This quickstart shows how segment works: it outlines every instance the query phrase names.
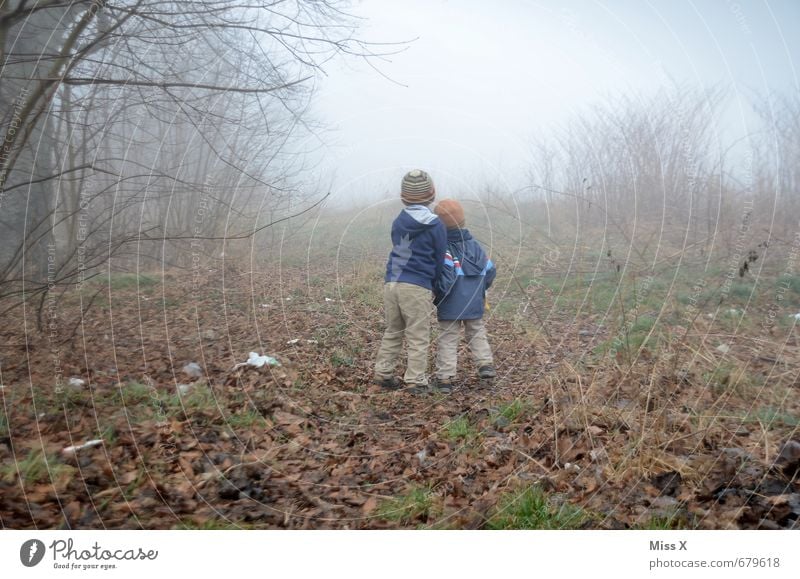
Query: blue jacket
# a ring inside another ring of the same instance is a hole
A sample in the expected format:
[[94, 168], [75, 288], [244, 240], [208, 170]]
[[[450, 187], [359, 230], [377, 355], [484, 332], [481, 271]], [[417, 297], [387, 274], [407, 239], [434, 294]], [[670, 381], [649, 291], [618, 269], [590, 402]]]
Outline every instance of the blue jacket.
[[387, 260], [385, 282], [401, 282], [417, 285], [433, 291], [434, 281], [440, 276], [443, 265], [442, 257], [445, 253], [447, 242], [447, 231], [444, 225], [428, 207], [423, 205], [410, 205], [404, 209], [392, 224], [391, 235], [393, 248]]
[[467, 229], [449, 229], [447, 233], [447, 249], [444, 261], [444, 267], [435, 287], [435, 303], [438, 308], [438, 320], [465, 320], [482, 318], [485, 306], [485, 293], [495, 279], [496, 268], [479, 243], [475, 240]]

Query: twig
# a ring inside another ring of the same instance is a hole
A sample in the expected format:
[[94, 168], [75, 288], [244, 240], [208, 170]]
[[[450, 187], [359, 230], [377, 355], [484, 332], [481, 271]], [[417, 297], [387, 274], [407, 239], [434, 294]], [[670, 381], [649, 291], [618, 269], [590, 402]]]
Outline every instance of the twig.
[[550, 474], [552, 471], [546, 467], [539, 461], [533, 457], [519, 449], [515, 449], [518, 454], [519, 454], [528, 460], [532, 462], [545, 472], [545, 473]]

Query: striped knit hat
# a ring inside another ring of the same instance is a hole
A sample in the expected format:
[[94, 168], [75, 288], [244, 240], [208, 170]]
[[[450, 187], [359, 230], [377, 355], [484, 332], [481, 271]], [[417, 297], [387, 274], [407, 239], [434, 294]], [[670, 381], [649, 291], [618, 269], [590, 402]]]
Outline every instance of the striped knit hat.
[[401, 199], [406, 205], [419, 204], [426, 205], [432, 202], [435, 198], [435, 188], [432, 180], [428, 173], [424, 171], [415, 169], [407, 173], [403, 178], [401, 188]]

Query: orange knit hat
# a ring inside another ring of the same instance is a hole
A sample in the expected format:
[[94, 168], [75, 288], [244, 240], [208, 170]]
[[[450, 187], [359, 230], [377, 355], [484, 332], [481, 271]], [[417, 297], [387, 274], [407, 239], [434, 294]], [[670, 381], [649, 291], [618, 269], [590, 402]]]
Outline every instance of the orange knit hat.
[[465, 225], [465, 217], [463, 208], [457, 200], [453, 199], [445, 199], [436, 204], [435, 212], [448, 229], [463, 228]]

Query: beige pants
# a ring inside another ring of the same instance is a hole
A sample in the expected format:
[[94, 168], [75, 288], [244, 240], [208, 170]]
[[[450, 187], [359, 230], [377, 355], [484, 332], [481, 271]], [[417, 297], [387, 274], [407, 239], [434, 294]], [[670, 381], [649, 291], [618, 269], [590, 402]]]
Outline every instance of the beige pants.
[[388, 378], [393, 376], [401, 354], [404, 336], [406, 341], [408, 354], [404, 381], [408, 384], [427, 385], [428, 353], [430, 342], [430, 318], [433, 307], [431, 291], [416, 285], [399, 282], [386, 282], [384, 289], [384, 306], [387, 325], [376, 360], [375, 374], [378, 379]]
[[473, 360], [477, 368], [486, 365], [493, 365], [493, 359], [483, 319], [463, 320], [439, 321], [440, 334], [438, 340], [438, 348], [436, 364], [436, 375], [439, 380], [446, 381], [454, 379], [457, 374], [457, 355], [461, 326], [464, 325], [466, 338]]

